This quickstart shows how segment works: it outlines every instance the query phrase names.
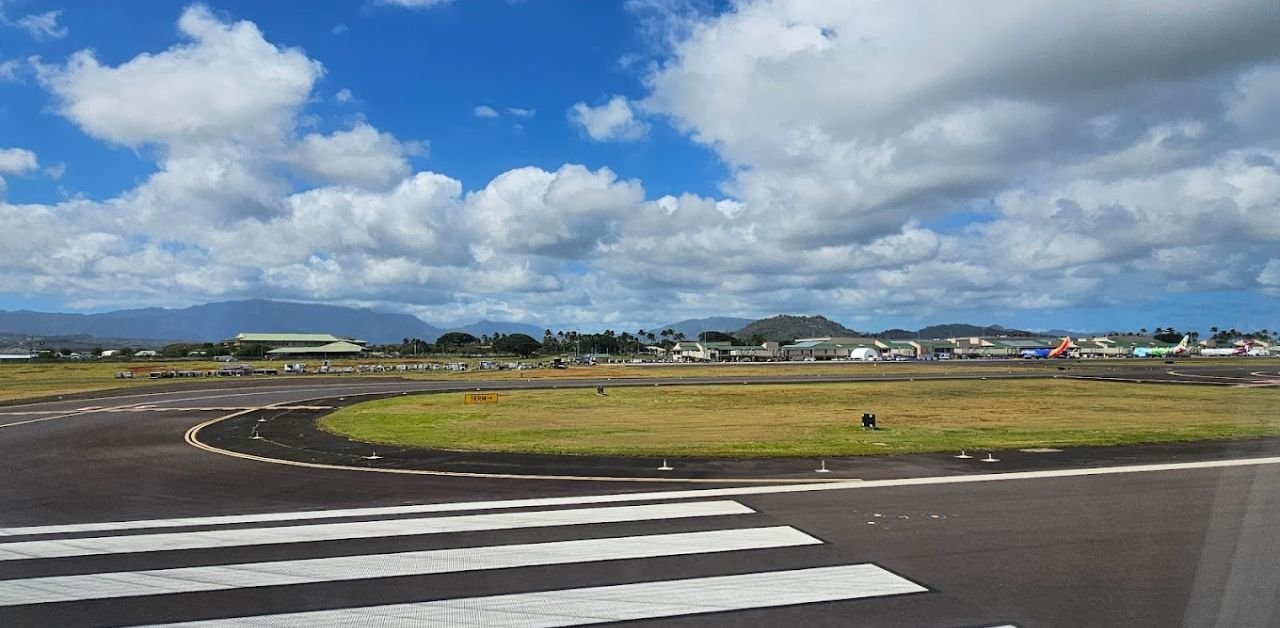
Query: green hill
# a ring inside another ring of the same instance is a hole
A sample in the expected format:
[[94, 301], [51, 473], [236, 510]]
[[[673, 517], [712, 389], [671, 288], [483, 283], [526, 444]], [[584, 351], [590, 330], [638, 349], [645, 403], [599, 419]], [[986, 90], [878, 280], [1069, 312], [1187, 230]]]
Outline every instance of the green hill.
[[822, 316], [801, 316], [779, 315], [752, 322], [733, 334], [744, 341], [759, 335], [765, 340], [788, 342], [798, 338], [832, 336], [857, 336], [864, 335]]

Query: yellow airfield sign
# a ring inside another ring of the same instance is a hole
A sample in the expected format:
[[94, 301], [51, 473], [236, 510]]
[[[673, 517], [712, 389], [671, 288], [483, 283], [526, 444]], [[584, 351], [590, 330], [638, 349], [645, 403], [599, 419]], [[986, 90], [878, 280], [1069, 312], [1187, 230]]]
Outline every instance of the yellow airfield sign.
[[464, 396], [464, 403], [468, 404], [491, 403], [498, 403], [498, 394], [494, 393], [466, 393]]

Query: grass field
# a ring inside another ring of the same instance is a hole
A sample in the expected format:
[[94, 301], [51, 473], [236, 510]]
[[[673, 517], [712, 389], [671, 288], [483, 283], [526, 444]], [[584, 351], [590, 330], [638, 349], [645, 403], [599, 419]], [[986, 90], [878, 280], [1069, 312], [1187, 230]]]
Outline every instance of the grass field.
[[[610, 364], [562, 369], [442, 371], [396, 372], [345, 375], [341, 377], [387, 376], [429, 380], [610, 378], [623, 379], [667, 377], [729, 377], [817, 375], [881, 375], [927, 373], [1055, 371], [1060, 365], [1080, 373], [1104, 373], [1110, 369], [1127, 369], [1139, 364], [1164, 369], [1163, 361], [1107, 360], [1072, 361], [1067, 363], [1050, 362], [979, 364], [958, 360], [949, 362], [929, 362], [877, 363], [839, 362], [697, 365], [630, 365]], [[195, 385], [204, 380], [147, 379], [145, 373], [132, 380], [114, 380], [114, 372], [135, 367], [151, 370], [214, 370], [219, 364], [210, 361], [166, 360], [146, 361], [138, 360], [130, 362], [87, 362], [0, 364], [0, 401], [4, 401], [121, 388], [133, 388], [159, 384], [185, 383]], [[1205, 360], [1179, 360], [1177, 369], [1188, 369], [1234, 363], [1232, 358]], [[333, 361], [334, 366], [350, 366], [379, 363], [388, 365], [411, 363], [416, 360], [379, 359]], [[1275, 370], [1280, 367], [1280, 358], [1250, 358], [1246, 363], [1259, 369]], [[283, 369], [284, 362], [255, 360], [250, 364]], [[480, 360], [436, 357], [435, 362], [466, 361], [474, 366]], [[514, 357], [494, 358], [499, 362], [515, 361]], [[313, 372], [319, 361], [312, 360], [307, 362]]]
[[145, 374], [139, 375], [140, 379], [125, 380], [115, 379], [113, 374], [133, 366], [144, 366], [158, 370], [215, 370], [219, 366], [213, 362], [178, 361], [168, 362], [157, 361], [153, 363], [85, 362], [63, 363], [29, 363], [0, 365], [0, 401], [4, 401], [121, 388], [141, 387], [164, 381], [172, 382], [176, 380], [149, 380]]
[[[737, 385], [612, 388], [604, 398], [584, 389], [502, 392], [498, 404], [464, 406], [460, 394], [431, 395], [375, 401], [346, 408], [321, 420], [322, 428], [363, 441], [462, 450], [578, 454], [737, 457], [788, 456], [826, 456], [1088, 445], [1116, 445], [1280, 435], [1280, 390], [1145, 384], [1124, 384], [1049, 379], [1043, 380], [978, 380], [748, 386]], [[883, 429], [869, 433], [858, 426], [862, 411], [875, 412]]]
[[[428, 380], [470, 380], [606, 378], [627, 379], [633, 378], [786, 375], [820, 375], [862, 373], [899, 374], [954, 369], [964, 365], [958, 362], [953, 364], [923, 363], [818, 363], [699, 365], [647, 365], [641, 366], [610, 364], [593, 366], [575, 366], [565, 369], [546, 368], [525, 370], [420, 371], [349, 374], [340, 377], [399, 377]], [[0, 401], [5, 401], [120, 388], [132, 388], [165, 383], [196, 383], [209, 380], [187, 379], [148, 379], [144, 371], [132, 380], [116, 380], [113, 373], [134, 367], [147, 370], [216, 370], [221, 364], [209, 361], [171, 360], [141, 361], [128, 362], [0, 363]], [[415, 360], [334, 360], [332, 365], [340, 367], [379, 363], [389, 365], [411, 363]], [[284, 361], [251, 360], [247, 363], [262, 367], [283, 369]], [[480, 360], [439, 358], [436, 362], [466, 361], [474, 366]], [[313, 373], [318, 364], [315, 360], [307, 362]], [[516, 361], [513, 357], [496, 359], [501, 362]], [[1010, 369], [1025, 369], [1034, 367], [1011, 365]]]

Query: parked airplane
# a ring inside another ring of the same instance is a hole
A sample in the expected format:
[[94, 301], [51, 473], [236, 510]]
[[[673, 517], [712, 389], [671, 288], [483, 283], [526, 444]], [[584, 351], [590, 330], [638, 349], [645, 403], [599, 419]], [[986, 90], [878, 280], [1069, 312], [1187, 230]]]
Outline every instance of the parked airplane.
[[1236, 347], [1210, 348], [1201, 349], [1200, 355], [1205, 356], [1227, 356], [1250, 355], [1253, 349], [1253, 343], [1247, 340], [1244, 345]]
[[1025, 349], [1020, 352], [1021, 358], [1056, 358], [1065, 355], [1071, 344], [1071, 340], [1069, 336], [1063, 338], [1062, 342], [1056, 347], [1052, 349], [1047, 348], [1035, 349]]
[[1190, 339], [1190, 335], [1185, 335], [1176, 347], [1138, 347], [1134, 349], [1133, 354], [1136, 357], [1166, 357], [1186, 354], [1188, 351], [1188, 346]]

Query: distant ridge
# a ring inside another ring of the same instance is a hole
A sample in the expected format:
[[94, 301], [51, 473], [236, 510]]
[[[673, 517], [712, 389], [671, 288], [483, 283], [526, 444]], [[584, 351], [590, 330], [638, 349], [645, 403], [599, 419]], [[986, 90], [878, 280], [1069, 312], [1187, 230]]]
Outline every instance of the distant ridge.
[[651, 330], [656, 335], [667, 328], [677, 332], [683, 333], [686, 338], [696, 339], [700, 333], [707, 331], [715, 331], [731, 333], [753, 322], [752, 319], [732, 317], [710, 317], [697, 319], [688, 319], [679, 322], [661, 326]]
[[998, 336], [1021, 337], [1029, 337], [1038, 335], [1028, 331], [1005, 328], [999, 325], [978, 326], [970, 324], [954, 323], [924, 327], [917, 333], [923, 338], [984, 337]]
[[296, 303], [255, 299], [205, 304], [179, 309], [150, 308], [91, 314], [55, 314], [24, 311], [12, 312], [0, 311], [0, 331], [41, 336], [91, 336], [101, 338], [170, 339], [210, 342], [229, 339], [237, 333], [249, 331], [287, 333], [320, 332], [363, 339], [375, 344], [398, 342], [406, 336], [434, 340], [442, 331], [411, 315], [387, 313], [329, 305]]
[[1042, 335], [1027, 331], [1007, 328], [997, 325], [981, 326], [961, 323], [928, 326], [916, 331], [901, 329], [893, 329], [882, 332], [880, 336], [891, 339], [912, 339], [921, 338], [925, 339], [944, 338], [1005, 336], [1012, 337], [1026, 337]]
[[[374, 344], [397, 344], [407, 337], [433, 342], [446, 331], [461, 331], [478, 337], [522, 333], [541, 341], [544, 331], [592, 331], [570, 326], [484, 320], [442, 329], [411, 315], [329, 305], [254, 299], [207, 304], [175, 309], [155, 308], [123, 310], [94, 314], [74, 314], [0, 310], [0, 334], [14, 338], [37, 337], [79, 346], [114, 345], [144, 346], [162, 342], [217, 342], [247, 331], [289, 333], [319, 332], [358, 338]], [[1033, 332], [993, 325], [983, 326], [961, 323], [928, 326], [918, 330], [895, 328], [876, 334], [855, 331], [823, 316], [782, 315], [756, 320], [738, 317], [711, 317], [691, 319], [645, 329], [657, 337], [663, 329], [671, 329], [692, 340], [705, 331], [725, 332], [745, 341], [757, 335], [767, 340], [786, 341], [805, 337], [874, 335], [888, 339], [945, 338], [984, 336], [1081, 336], [1061, 330]]]
[[450, 328], [440, 333], [455, 332], [465, 332], [478, 338], [484, 336], [492, 336], [497, 332], [505, 335], [518, 333], [528, 335], [541, 342], [547, 328], [523, 323], [482, 320], [472, 324]]

